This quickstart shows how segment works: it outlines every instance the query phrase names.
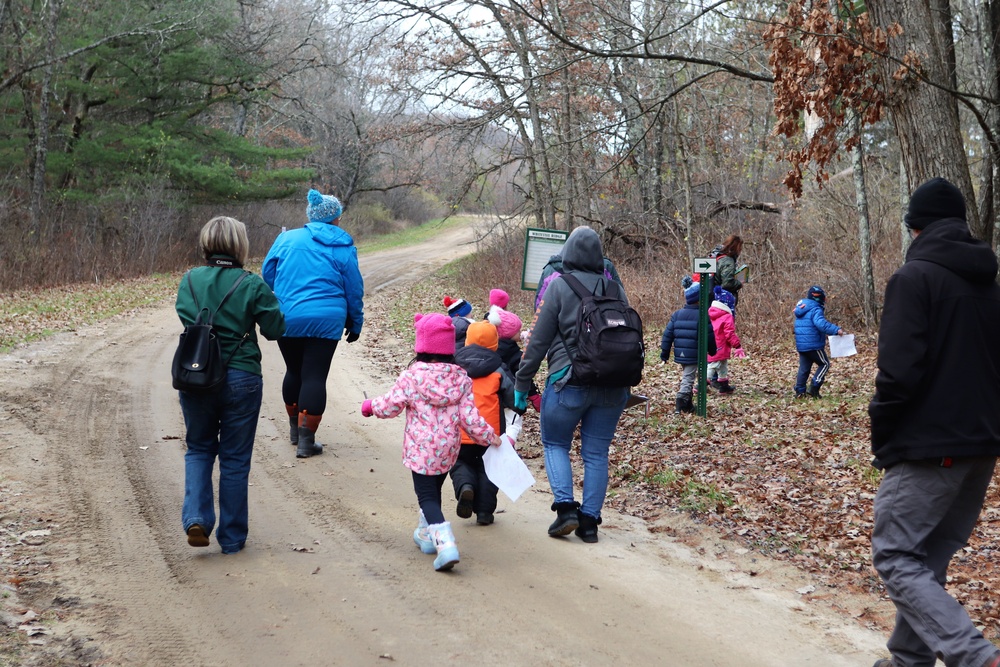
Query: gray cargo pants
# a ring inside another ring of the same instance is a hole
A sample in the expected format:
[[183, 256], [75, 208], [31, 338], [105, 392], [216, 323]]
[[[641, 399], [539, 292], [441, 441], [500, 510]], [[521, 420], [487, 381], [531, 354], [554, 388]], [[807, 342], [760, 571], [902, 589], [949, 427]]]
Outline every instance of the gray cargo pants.
[[967, 612], [944, 588], [947, 568], [952, 556], [966, 545], [980, 514], [996, 461], [995, 456], [952, 459], [950, 467], [943, 467], [940, 462], [903, 462], [888, 468], [879, 488], [874, 504], [874, 525], [872, 535], [873, 563], [896, 607], [895, 628], [886, 644], [898, 667], [933, 667], [938, 654], [948, 667], [980, 667], [998, 651], [974, 626]]

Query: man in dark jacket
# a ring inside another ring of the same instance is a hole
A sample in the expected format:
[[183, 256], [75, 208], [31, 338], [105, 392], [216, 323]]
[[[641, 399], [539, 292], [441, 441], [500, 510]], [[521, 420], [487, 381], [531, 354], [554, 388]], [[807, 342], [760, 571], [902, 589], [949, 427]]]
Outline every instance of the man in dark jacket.
[[971, 237], [965, 218], [965, 204], [961, 192], [945, 179], [934, 178], [913, 192], [904, 221], [914, 237], [904, 263], [888, 281], [879, 336], [876, 392], [869, 408], [874, 466], [886, 470], [875, 500], [872, 539], [873, 561], [897, 610], [896, 625], [887, 643], [893, 659], [876, 661], [875, 667], [931, 667], [938, 656], [950, 667], [999, 667], [1000, 653], [974, 626], [966, 611], [944, 588], [948, 564], [953, 555], [966, 544], [981, 511], [1000, 448], [1000, 343], [1000, 287], [996, 282], [999, 262], [988, 244]]

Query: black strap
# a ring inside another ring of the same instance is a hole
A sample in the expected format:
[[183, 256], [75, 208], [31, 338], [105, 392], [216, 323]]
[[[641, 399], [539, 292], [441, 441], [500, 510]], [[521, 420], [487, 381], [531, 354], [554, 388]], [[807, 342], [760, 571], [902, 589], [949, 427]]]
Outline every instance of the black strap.
[[[211, 327], [214, 327], [214, 316], [219, 312], [226, 301], [239, 285], [250, 273], [244, 270], [240, 276], [236, 279], [231, 287], [221, 300], [218, 307], [213, 312], [206, 307], [204, 310], [208, 310], [209, 316], [207, 324]], [[189, 269], [184, 276], [188, 278], [189, 289], [199, 313], [198, 318], [200, 318], [202, 309], [194, 292]], [[249, 331], [244, 333], [237, 346], [231, 352], [227, 358], [224, 365], [228, 367], [229, 362], [248, 337], [250, 332]]]

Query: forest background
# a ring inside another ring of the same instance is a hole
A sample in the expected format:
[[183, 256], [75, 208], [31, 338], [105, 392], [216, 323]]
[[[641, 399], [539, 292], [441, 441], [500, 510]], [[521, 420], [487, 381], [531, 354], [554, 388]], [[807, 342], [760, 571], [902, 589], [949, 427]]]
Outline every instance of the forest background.
[[[499, 281], [515, 292], [526, 226], [567, 229], [586, 223], [598, 230], [652, 336], [680, 303], [680, 277], [728, 233], [740, 233], [753, 282], [741, 304], [740, 330], [755, 356], [743, 372], [765, 379], [751, 400], [715, 409], [725, 427], [630, 417], [623, 424], [639, 435], [616, 455], [616, 483], [634, 491], [614, 498], [621, 508], [648, 515], [672, 501], [725, 524], [730, 534], [831, 573], [865, 574], [859, 586], [878, 588], [866, 564], [867, 514], [877, 475], [866, 465], [864, 405], [870, 388], [880, 291], [907, 249], [901, 220], [908, 192], [931, 176], [945, 176], [966, 193], [971, 229], [995, 247], [1000, 149], [1000, 2], [960, 0], [845, 0], [757, 2], [439, 0], [175, 0], [148, 3], [50, 0], [0, 0], [0, 286], [8, 293], [29, 288], [111, 284], [189, 266], [197, 260], [196, 231], [212, 215], [230, 214], [248, 223], [255, 256], [263, 255], [280, 228], [301, 226], [307, 187], [336, 195], [346, 204], [343, 225], [358, 239], [464, 212], [489, 216], [479, 235], [482, 262], [461, 264], [438, 286], [485, 293]], [[862, 355], [831, 378], [834, 398], [811, 410], [781, 396], [794, 372], [789, 313], [808, 285], [817, 283], [827, 288], [829, 317], [860, 336]], [[965, 603], [997, 631], [993, 553], [987, 547], [957, 583]], [[658, 369], [648, 381], [668, 391], [674, 378]], [[988, 546], [995, 531], [990, 517], [976, 539]], [[760, 467], [740, 468], [763, 451]], [[528, 309], [527, 292], [514, 300]]]

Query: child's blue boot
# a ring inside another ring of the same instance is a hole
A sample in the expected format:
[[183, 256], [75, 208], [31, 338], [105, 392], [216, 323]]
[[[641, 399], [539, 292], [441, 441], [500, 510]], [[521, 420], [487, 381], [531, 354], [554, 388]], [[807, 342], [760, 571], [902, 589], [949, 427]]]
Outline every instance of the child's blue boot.
[[459, 562], [459, 552], [456, 545], [454, 536], [450, 522], [442, 522], [444, 523], [434, 524], [427, 527], [437, 553], [434, 563], [434, 569], [437, 571], [445, 571], [450, 570], [453, 566]]
[[434, 554], [437, 552], [428, 530], [428, 524], [422, 511], [420, 511], [419, 516], [418, 527], [414, 530], [413, 537], [415, 543], [424, 554]]

